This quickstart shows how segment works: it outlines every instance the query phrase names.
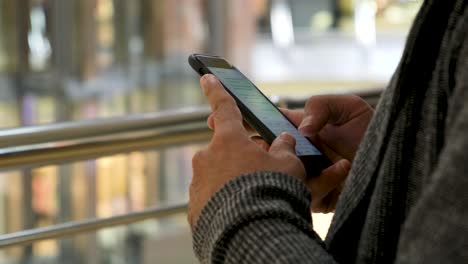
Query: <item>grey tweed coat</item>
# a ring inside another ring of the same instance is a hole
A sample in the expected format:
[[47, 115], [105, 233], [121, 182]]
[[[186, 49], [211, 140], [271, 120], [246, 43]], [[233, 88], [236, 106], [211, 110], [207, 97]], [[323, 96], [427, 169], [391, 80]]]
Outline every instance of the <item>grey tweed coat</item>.
[[326, 240], [322, 241], [313, 230], [309, 207], [311, 194], [299, 180], [284, 174], [272, 172], [260, 172], [239, 177], [226, 184], [208, 203], [193, 231], [194, 252], [202, 263], [468, 263], [468, 9], [466, 0], [426, 0], [414, 23], [400, 64], [390, 84], [384, 93], [362, 142], [341, 196]]

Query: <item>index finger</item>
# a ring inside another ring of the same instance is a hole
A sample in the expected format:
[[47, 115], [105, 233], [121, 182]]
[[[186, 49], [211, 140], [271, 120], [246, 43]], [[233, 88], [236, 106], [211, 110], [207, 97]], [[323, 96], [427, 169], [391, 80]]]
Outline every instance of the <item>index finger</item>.
[[296, 126], [299, 126], [302, 121], [304, 117], [304, 110], [302, 109], [293, 109], [295, 110], [283, 108], [279, 108], [283, 114], [287, 116]]
[[247, 132], [243, 126], [243, 119], [239, 109], [233, 97], [226, 91], [222, 85], [215, 76], [210, 74], [206, 74], [200, 79], [200, 83], [204, 93], [207, 98], [213, 112], [212, 116], [213, 118], [214, 127], [215, 132], [226, 129]]

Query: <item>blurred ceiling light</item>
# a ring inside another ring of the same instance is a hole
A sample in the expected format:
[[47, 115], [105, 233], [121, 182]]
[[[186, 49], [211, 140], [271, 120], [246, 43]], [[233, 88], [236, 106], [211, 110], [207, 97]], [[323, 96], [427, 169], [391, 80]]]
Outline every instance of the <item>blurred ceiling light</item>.
[[395, 24], [400, 24], [405, 22], [406, 15], [404, 11], [399, 7], [395, 6], [391, 7], [389, 7], [384, 14], [385, 19], [387, 19], [390, 23]]
[[271, 24], [272, 36], [274, 44], [281, 48], [286, 48], [291, 46], [295, 43], [294, 34], [293, 21], [292, 19], [291, 8], [286, 0], [273, 0], [271, 10]]
[[114, 4], [112, 0], [98, 0], [96, 6], [96, 18], [98, 21], [101, 20], [108, 20], [113, 18], [114, 14]]
[[325, 31], [329, 29], [332, 26], [333, 22], [333, 18], [330, 12], [324, 10], [317, 12], [311, 19], [311, 29], [321, 31]]
[[355, 0], [355, 15], [354, 13], [355, 32], [356, 40], [362, 45], [366, 47], [372, 46], [376, 44], [376, 18], [377, 6], [375, 1], [369, 0]]
[[30, 52], [29, 57], [29, 64], [33, 70], [42, 70], [46, 67], [52, 52], [50, 43], [46, 35], [46, 23], [45, 14], [43, 8], [39, 6], [36, 6], [31, 9], [30, 16], [31, 24], [31, 28], [28, 34], [28, 43]]

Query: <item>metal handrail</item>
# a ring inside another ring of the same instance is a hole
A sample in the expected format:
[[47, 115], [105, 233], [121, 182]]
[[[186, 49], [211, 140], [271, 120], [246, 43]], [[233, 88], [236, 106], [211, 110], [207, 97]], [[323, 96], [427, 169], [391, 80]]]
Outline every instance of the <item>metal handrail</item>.
[[[89, 121], [71, 122], [29, 127], [0, 130], [0, 171], [51, 164], [58, 164], [70, 161], [75, 161], [93, 158], [101, 156], [140, 150], [154, 149], [168, 146], [181, 145], [193, 142], [202, 142], [209, 139], [211, 132], [206, 125], [206, 119], [210, 112], [208, 107], [188, 108], [176, 111], [168, 111], [133, 115], [118, 118], [100, 119]], [[295, 108], [305, 105], [305, 99], [284, 98], [277, 99], [277, 104], [284, 107]], [[375, 105], [381, 93], [381, 89], [372, 89], [357, 94], [373, 105]]]
[[145, 150], [205, 141], [209, 139], [211, 132], [206, 125], [206, 120], [210, 112], [209, 107], [190, 108], [174, 111], [167, 111], [134, 115], [119, 118], [101, 119], [89, 121], [72, 122], [20, 128], [5, 130], [0, 130], [0, 171], [37, 166], [89, 159], [102, 156], [139, 150]]
[[78, 161], [116, 154], [129, 152], [162, 148], [208, 141], [211, 136], [211, 132], [204, 121], [201, 123], [195, 122], [184, 125], [177, 125], [170, 128], [164, 128], [125, 135], [97, 138], [67, 142], [62, 142], [59, 144], [48, 144], [36, 147], [17, 150], [18, 149], [11, 149], [0, 153], [0, 171], [4, 171], [23, 168], [30, 168], [45, 165], [56, 164], [60, 164], [72, 161]]
[[0, 148], [16, 147], [26, 145], [40, 144], [65, 140], [72, 140], [82, 138], [87, 138], [113, 134], [139, 131], [182, 124], [187, 122], [204, 121], [209, 113], [209, 108], [205, 107], [199, 108], [187, 108], [176, 111], [166, 111], [125, 116], [116, 118], [98, 119], [86, 121], [70, 122], [57, 123], [53, 124], [0, 130]]
[[116, 216], [106, 218], [94, 219], [89, 219], [81, 221], [76, 221], [68, 222], [51, 226], [27, 230], [1, 235], [0, 236], [0, 248], [30, 244], [37, 241], [80, 234], [116, 226], [130, 224], [147, 220], [170, 216], [175, 214], [184, 213], [187, 211], [187, 204], [180, 204], [148, 209], [142, 211]]

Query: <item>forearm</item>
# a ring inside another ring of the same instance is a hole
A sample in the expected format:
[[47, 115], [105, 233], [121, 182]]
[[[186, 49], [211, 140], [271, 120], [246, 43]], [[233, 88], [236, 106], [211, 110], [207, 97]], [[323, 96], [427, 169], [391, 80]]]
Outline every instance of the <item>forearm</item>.
[[323, 243], [312, 229], [312, 223], [310, 213], [310, 194], [307, 188], [298, 180], [290, 176], [278, 173], [268, 173], [264, 172], [243, 176], [229, 182], [209, 201], [195, 227], [193, 236], [195, 252], [202, 263], [269, 263], [273, 261], [278, 261], [282, 263], [332, 263], [333, 259], [326, 251]]

